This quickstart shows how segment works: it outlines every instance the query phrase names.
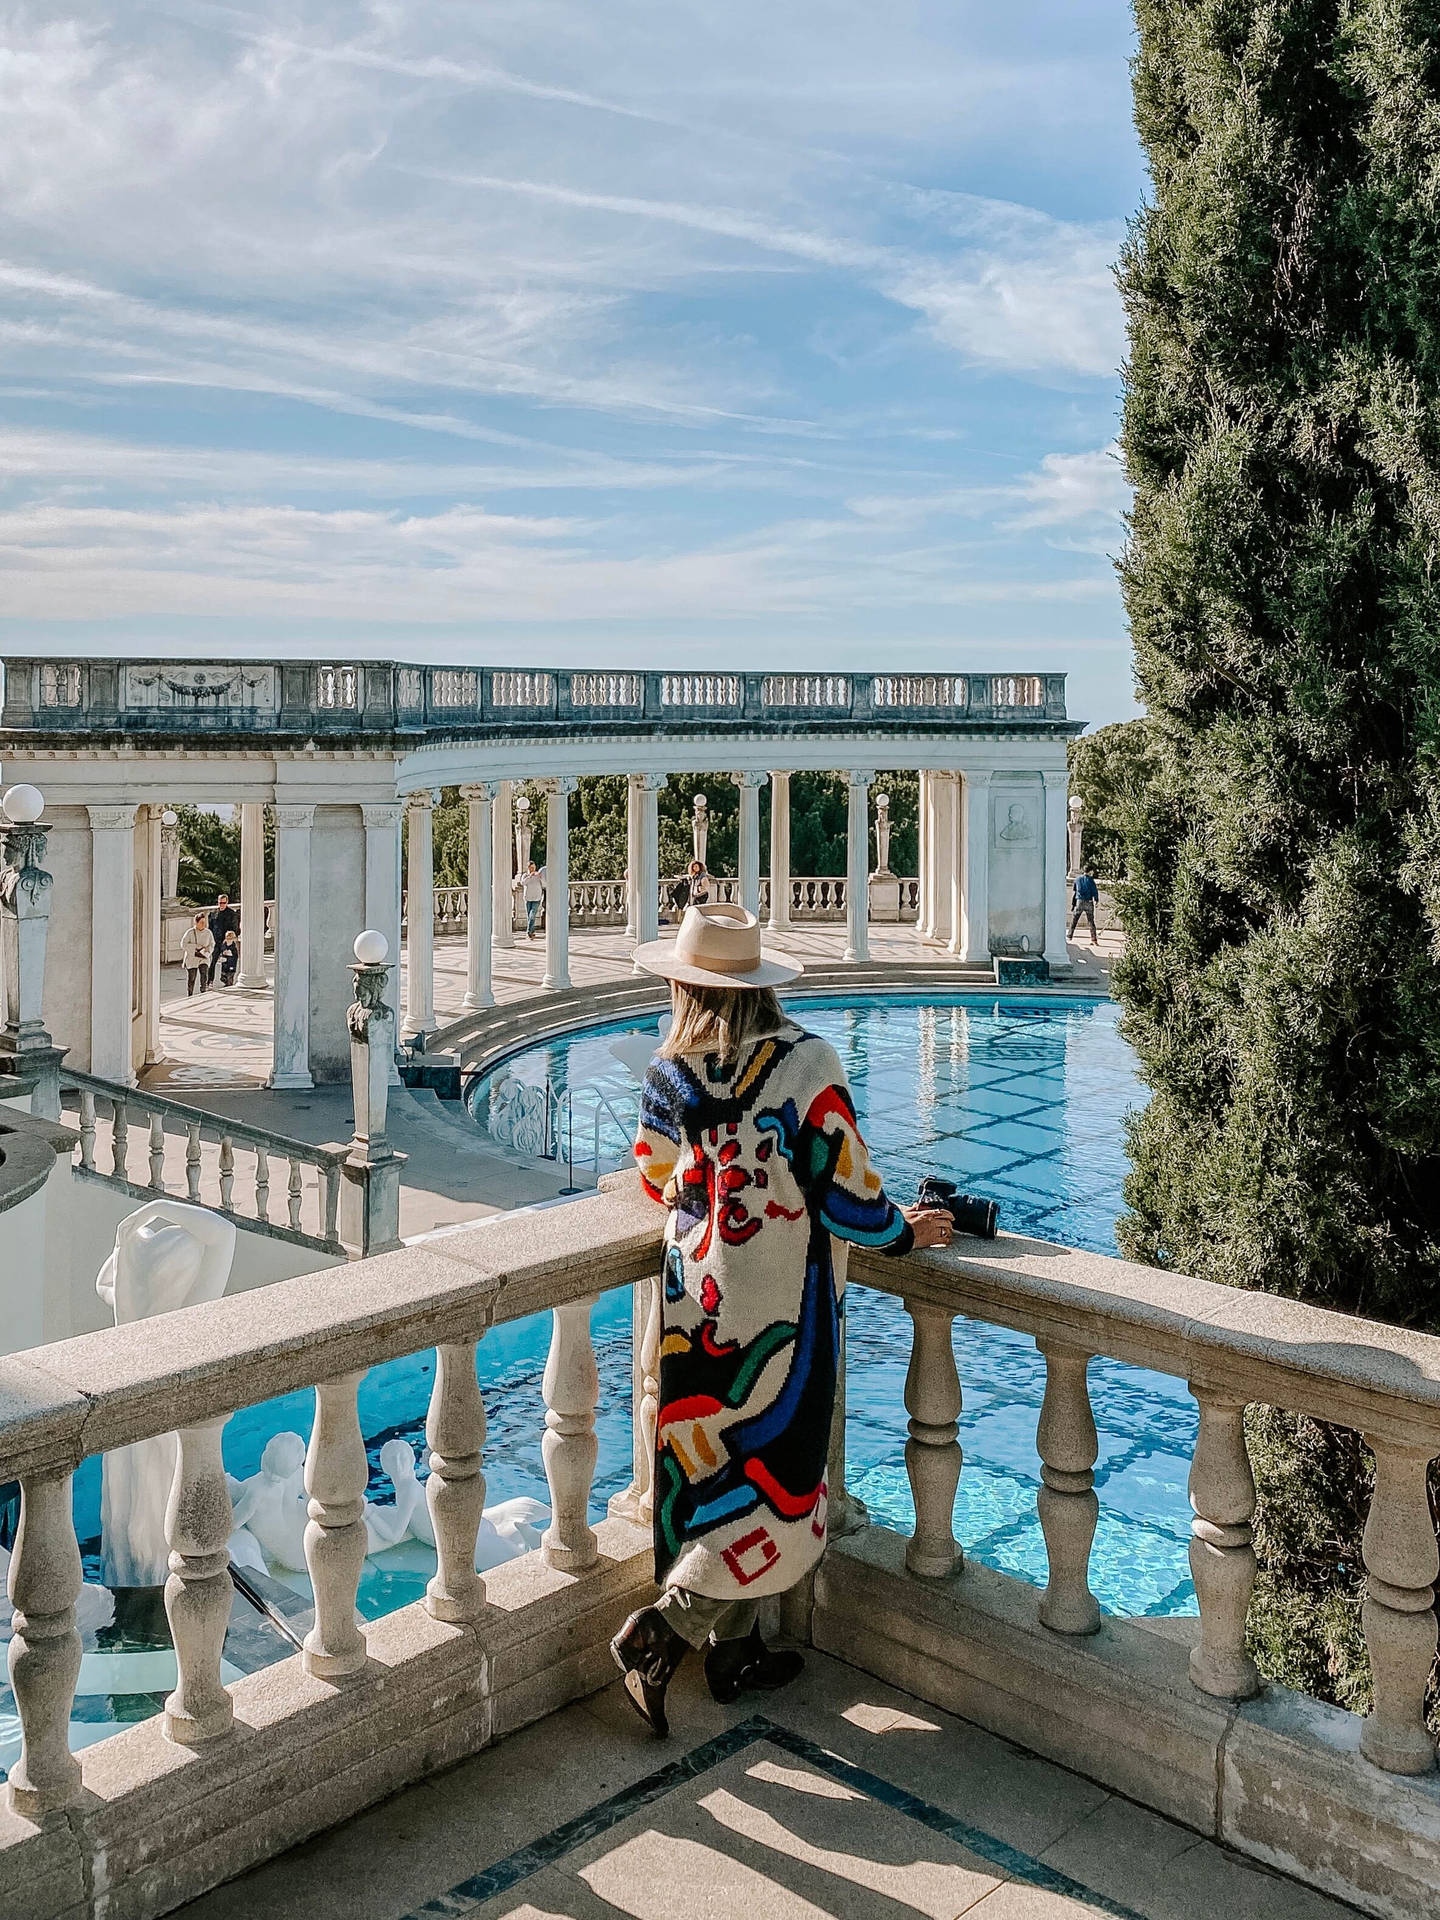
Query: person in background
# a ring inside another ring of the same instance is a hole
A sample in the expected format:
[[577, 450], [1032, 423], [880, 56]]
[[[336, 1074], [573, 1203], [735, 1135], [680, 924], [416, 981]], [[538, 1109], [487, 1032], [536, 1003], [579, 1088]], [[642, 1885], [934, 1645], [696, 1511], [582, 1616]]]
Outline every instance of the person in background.
[[532, 941], [536, 938], [545, 896], [545, 876], [532, 859], [522, 875], [518, 876], [514, 884], [523, 902], [525, 913], [527, 939]]
[[206, 914], [202, 911], [195, 914], [193, 922], [182, 937], [181, 956], [187, 975], [187, 997], [193, 997], [197, 990], [202, 993], [207, 990], [214, 953], [214, 939], [210, 931]]
[[234, 985], [239, 964], [240, 952], [237, 931], [231, 930], [226, 932], [220, 947], [218, 961], [220, 984], [224, 989]]
[[212, 943], [209, 978], [213, 985], [216, 967], [218, 966], [225, 938], [228, 933], [238, 933], [240, 918], [238, 910], [231, 905], [228, 894], [223, 892], [218, 895], [217, 904], [210, 912], [208, 922]]
[[1082, 866], [1073, 882], [1073, 911], [1068, 937], [1073, 940], [1079, 922], [1082, 916], [1088, 921], [1092, 946], [1098, 946], [1098, 936], [1096, 924], [1096, 909], [1099, 899], [1098, 886], [1086, 867]]
[[710, 877], [704, 863], [697, 858], [691, 860], [686, 873], [675, 884], [670, 893], [671, 905], [677, 917], [681, 917], [690, 905], [699, 906], [709, 903], [711, 896]]
[[844, 1284], [833, 1257], [837, 1239], [893, 1255], [950, 1244], [954, 1226], [948, 1210], [894, 1205], [871, 1164], [836, 1050], [785, 1016], [773, 989], [799, 975], [800, 966], [762, 951], [757, 918], [739, 907], [691, 905], [675, 938], [639, 946], [635, 964], [670, 981], [674, 1023], [644, 1077], [635, 1152], [645, 1193], [665, 1209], [658, 1406], [653, 1474], [655, 1571], [660, 1600], [632, 1614], [611, 1645], [630, 1703], [656, 1734], [667, 1734], [666, 1688], [688, 1650], [704, 1648], [704, 1677], [717, 1702], [786, 1685], [801, 1671], [801, 1654], [764, 1644], [755, 1602], [786, 1592], [812, 1570], [826, 1544], [827, 1463], [838, 1375]]

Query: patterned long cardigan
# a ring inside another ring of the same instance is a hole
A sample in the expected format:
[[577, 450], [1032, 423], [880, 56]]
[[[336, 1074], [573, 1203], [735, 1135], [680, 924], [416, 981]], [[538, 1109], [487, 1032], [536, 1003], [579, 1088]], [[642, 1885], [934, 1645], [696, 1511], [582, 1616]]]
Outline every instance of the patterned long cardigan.
[[843, 1289], [835, 1277], [831, 1237], [899, 1254], [910, 1248], [912, 1232], [871, 1166], [838, 1057], [828, 1042], [790, 1025], [752, 1043], [727, 1067], [713, 1055], [653, 1059], [644, 1083], [635, 1153], [647, 1193], [669, 1208], [663, 1260], [663, 1322], [656, 1446], [654, 1526], [657, 1581], [723, 1599], [755, 1598], [788, 1590], [818, 1560], [826, 1540], [826, 1466], [836, 1385]]

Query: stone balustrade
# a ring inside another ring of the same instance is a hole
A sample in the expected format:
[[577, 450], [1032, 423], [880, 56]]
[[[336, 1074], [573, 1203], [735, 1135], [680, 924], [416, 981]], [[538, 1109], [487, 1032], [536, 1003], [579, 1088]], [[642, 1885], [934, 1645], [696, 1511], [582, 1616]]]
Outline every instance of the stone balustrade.
[[143, 1200], [170, 1193], [220, 1212], [240, 1226], [325, 1253], [344, 1254], [339, 1225], [345, 1150], [320, 1147], [152, 1092], [128, 1087], [73, 1070], [61, 1069], [62, 1109], [75, 1116], [80, 1136], [73, 1164], [78, 1175], [101, 1180]]
[[426, 666], [384, 662], [59, 660], [10, 657], [3, 662], [5, 683], [0, 728], [25, 730], [276, 735], [506, 734], [594, 727], [651, 732], [692, 729], [790, 732], [800, 723], [863, 728], [882, 734], [1065, 722], [1065, 674], [781, 673], [582, 671]]
[[[571, 928], [623, 927], [627, 920], [627, 885], [623, 879], [568, 882]], [[847, 881], [844, 876], [792, 877], [789, 882], [792, 924], [840, 923], [846, 919]], [[469, 926], [467, 886], [444, 885], [434, 887], [435, 933], [454, 936], [464, 934]], [[890, 883], [899, 889], [898, 921], [911, 923], [918, 918], [920, 881], [912, 876]], [[712, 898], [723, 904], [736, 904], [740, 897], [740, 882], [734, 877], [710, 875]], [[662, 922], [673, 917], [672, 894], [677, 880], [662, 880], [657, 895], [657, 912]], [[770, 914], [771, 882], [767, 876], [759, 881], [759, 912], [763, 919]], [[524, 928], [523, 914], [517, 909], [511, 918], [514, 929]]]
[[[0, 1360], [0, 1478], [21, 1481], [22, 1521], [11, 1571], [11, 1677], [25, 1742], [0, 1823], [0, 1904], [28, 1885], [32, 1920], [78, 1910], [53, 1854], [60, 1832], [80, 1883], [126, 1886], [125, 1913], [139, 1920], [612, 1678], [604, 1641], [646, 1588], [657, 1378], [659, 1215], [627, 1174], [570, 1206], [499, 1217], [372, 1260]], [[1440, 1450], [1440, 1339], [1045, 1244], [1006, 1237], [895, 1261], [853, 1250], [850, 1280], [898, 1296], [914, 1329], [904, 1392], [915, 1525], [908, 1541], [873, 1526], [832, 1542], [802, 1617], [814, 1643], [1392, 1920], [1428, 1914], [1440, 1863], [1440, 1799], [1423, 1708], [1437, 1644], [1433, 1586], [1440, 1566], [1425, 1474]], [[1362, 1721], [1259, 1684], [1243, 1638], [1255, 1566], [1243, 1410], [1256, 1401], [1305, 1412], [1363, 1432], [1377, 1464], [1364, 1550], [1375, 1709]], [[172, 1561], [166, 1598], [180, 1677], [163, 1717], [71, 1756], [65, 1734], [81, 1653], [74, 1612], [81, 1581], [69, 1480], [82, 1457], [175, 1429], [181, 1438], [167, 1521]], [[1086, 1366], [1101, 1354], [1187, 1379], [1201, 1411], [1191, 1484], [1198, 1630], [1188, 1648], [1132, 1622], [1102, 1620], [1089, 1588], [1096, 1445]], [[222, 1560], [230, 1513], [217, 1451], [220, 1424], [233, 1409], [313, 1385], [317, 1404], [306, 1474], [315, 1625], [294, 1660], [225, 1686], [220, 1672]], [[1047, 1387], [1037, 1433], [1049, 1578], [1043, 1592], [966, 1562], [953, 1532], [967, 1319], [984, 1320], [1034, 1337], [1046, 1359]], [[431, 1347], [439, 1354], [428, 1428], [438, 1568], [424, 1601], [365, 1626], [356, 1617], [366, 1465], [355, 1391], [365, 1368]], [[539, 1552], [480, 1577], [474, 1570], [486, 1425], [474, 1351], [491, 1327], [543, 1309], [553, 1314], [542, 1449], [553, 1518]], [[598, 1385], [588, 1314], [598, 1290], [635, 1287], [635, 1480], [597, 1528], [589, 1514]], [[832, 1450], [830, 1503], [844, 1506], [843, 1441]], [[364, 1765], [334, 1766], [347, 1738], [364, 1744]]]

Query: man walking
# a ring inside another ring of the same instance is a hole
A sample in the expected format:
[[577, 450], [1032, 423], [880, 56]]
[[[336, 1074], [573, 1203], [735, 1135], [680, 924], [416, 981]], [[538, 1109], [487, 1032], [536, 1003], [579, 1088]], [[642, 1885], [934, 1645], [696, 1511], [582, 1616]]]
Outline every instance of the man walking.
[[532, 859], [523, 875], [519, 876], [514, 884], [523, 901], [525, 913], [527, 940], [535, 940], [545, 894], [545, 876]]
[[238, 934], [240, 919], [239, 913], [230, 903], [228, 894], [223, 892], [218, 895], [216, 907], [210, 911], [208, 923], [212, 941], [212, 950], [209, 963], [209, 983], [213, 984], [215, 974], [227, 934], [233, 932]]
[[208, 928], [206, 915], [203, 911], [195, 914], [192, 925], [186, 929], [181, 941], [181, 958], [187, 974], [187, 997], [193, 997], [197, 990], [202, 994], [207, 990], [214, 953], [214, 939]]
[[1099, 899], [1098, 885], [1083, 865], [1073, 883], [1073, 911], [1068, 938], [1073, 939], [1082, 916], [1088, 921], [1092, 946], [1098, 946], [1098, 936], [1096, 924], [1096, 909]]

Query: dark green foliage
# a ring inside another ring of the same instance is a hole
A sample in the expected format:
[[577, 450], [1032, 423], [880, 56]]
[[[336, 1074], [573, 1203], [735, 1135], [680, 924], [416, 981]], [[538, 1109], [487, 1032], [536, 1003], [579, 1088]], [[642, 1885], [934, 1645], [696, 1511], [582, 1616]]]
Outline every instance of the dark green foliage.
[[[175, 805], [179, 843], [178, 898], [201, 904], [212, 904], [222, 891], [238, 902], [240, 890], [241, 826], [238, 807], [228, 821], [210, 810], [184, 804]], [[267, 896], [273, 897], [274, 851], [274, 828], [267, 810], [265, 834], [265, 867]]]
[[[1133, 1126], [1122, 1246], [1137, 1258], [1432, 1329], [1440, 1326], [1440, 316], [1440, 7], [1426, 0], [1137, 0], [1136, 114], [1154, 194], [1134, 225], [1119, 272], [1131, 329], [1122, 448], [1137, 497], [1120, 571], [1155, 761], [1154, 780], [1129, 822], [1125, 957], [1114, 978], [1154, 1098]], [[1348, 1700], [1363, 1691], [1353, 1617], [1355, 1521], [1364, 1504], [1363, 1464], [1348, 1436], [1267, 1426], [1258, 1643], [1266, 1663]]]
[[1126, 849], [1133, 819], [1145, 806], [1155, 770], [1148, 723], [1142, 718], [1110, 725], [1070, 742], [1068, 755], [1072, 794], [1080, 799], [1083, 809], [1083, 856], [1092, 873], [1103, 880], [1123, 880], [1128, 870]]

